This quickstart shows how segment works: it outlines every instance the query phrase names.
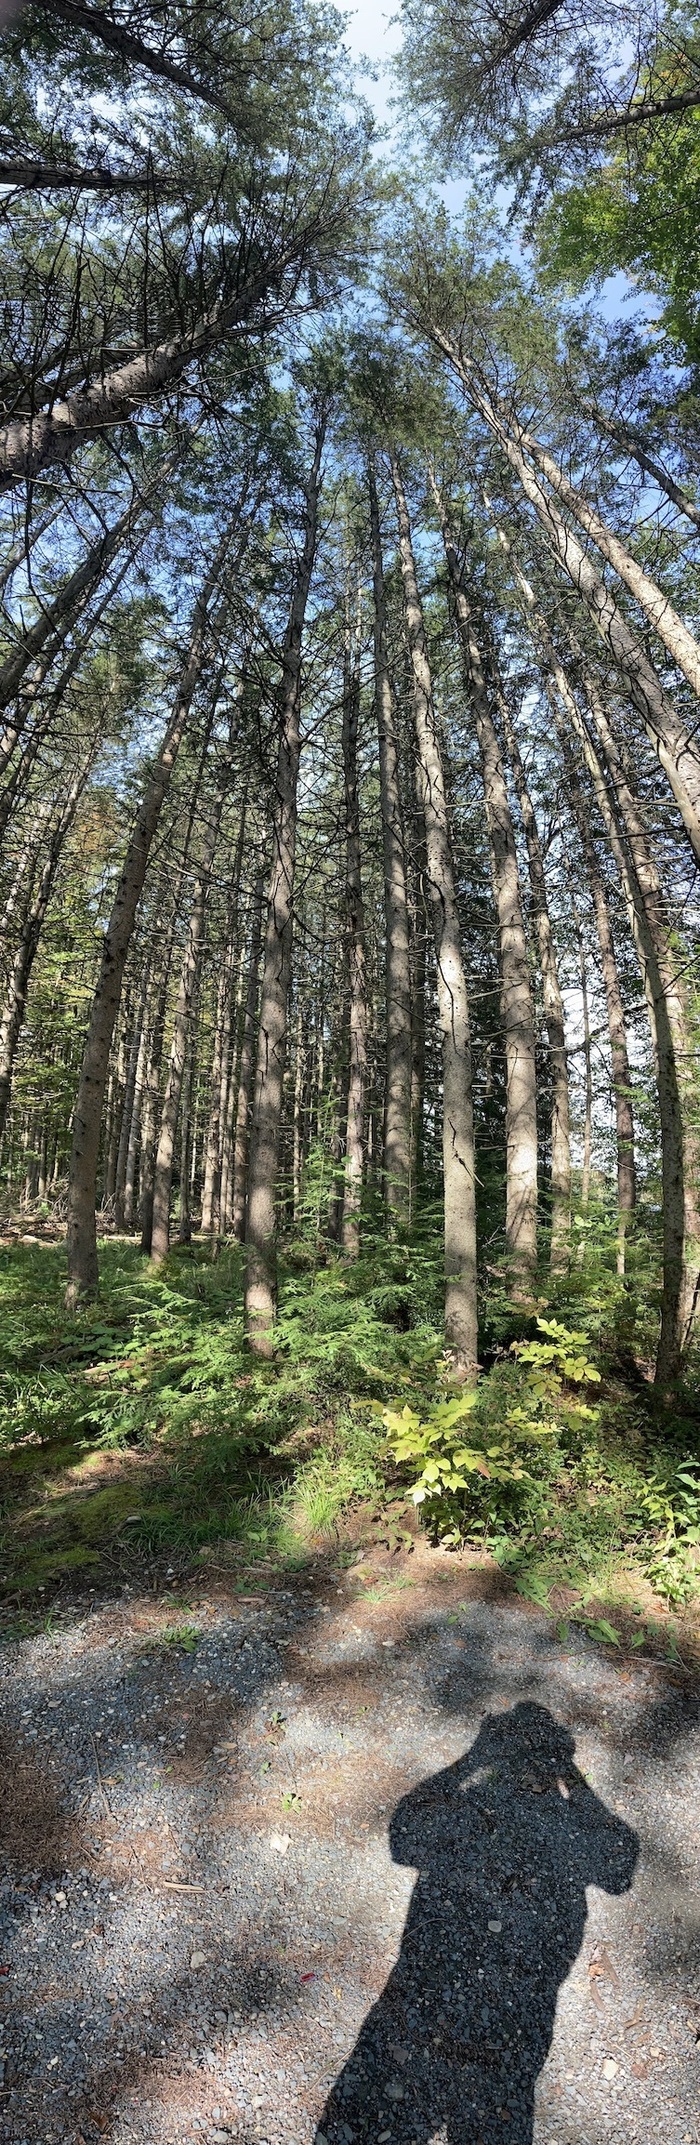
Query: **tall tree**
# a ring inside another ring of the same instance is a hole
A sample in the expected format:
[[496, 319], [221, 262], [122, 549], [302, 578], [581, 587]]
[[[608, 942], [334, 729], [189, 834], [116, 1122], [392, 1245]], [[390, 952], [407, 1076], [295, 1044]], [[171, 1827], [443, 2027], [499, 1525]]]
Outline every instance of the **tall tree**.
[[83, 1294], [94, 1292], [98, 1282], [95, 1210], [101, 1119], [112, 1038], [119, 1009], [125, 967], [153, 840], [190, 714], [205, 655], [208, 612], [228, 546], [228, 531], [219, 545], [195, 605], [188, 651], [169, 721], [149, 777], [124, 860], [103, 947], [75, 1110], [69, 1181], [67, 1302], [73, 1306]]
[[474, 712], [481, 759], [495, 907], [497, 914], [502, 992], [502, 1020], [505, 1040], [507, 1099], [506, 1124], [506, 1248], [514, 1278], [519, 1285], [530, 1283], [537, 1258], [537, 1088], [534, 1020], [526, 935], [522, 907], [514, 830], [497, 733], [491, 710], [481, 653], [447, 504], [431, 471], [431, 487], [442, 528], [452, 598], [469, 694]]
[[411, 659], [419, 792], [425, 827], [427, 873], [426, 894], [433, 927], [436, 960], [438, 1012], [442, 1051], [442, 1131], [445, 1273], [445, 1337], [457, 1375], [466, 1380], [474, 1377], [477, 1363], [476, 1221], [472, 1064], [468, 1000], [454, 870], [442, 748], [434, 704], [428, 652], [417, 579], [408, 506], [399, 462], [392, 454], [392, 475], [396, 501], [407, 635]]
[[378, 734], [384, 876], [386, 1012], [386, 1070], [383, 1150], [384, 1183], [387, 1212], [393, 1229], [403, 1229], [409, 1224], [411, 1208], [411, 1081], [412, 1057], [410, 949], [409, 916], [400, 787], [398, 744], [392, 688], [386, 648], [385, 594], [380, 520], [375, 468], [370, 459], [368, 474], [373, 570], [375, 710]]
[[273, 851], [261, 993], [256, 1081], [250, 1139], [246, 1231], [247, 1254], [245, 1294], [246, 1328], [250, 1346], [257, 1355], [271, 1356], [276, 1299], [276, 1196], [279, 1161], [289, 987], [291, 970], [300, 732], [302, 635], [317, 545], [321, 468], [328, 410], [322, 405], [316, 422], [314, 456], [306, 488], [303, 547], [297, 566], [282, 660], [282, 676], [278, 699], [279, 739], [272, 836]]
[[360, 1217], [365, 1163], [365, 1107], [368, 1071], [367, 1031], [368, 1027], [364, 904], [361, 867], [358, 768], [358, 725], [360, 702], [360, 649], [358, 632], [353, 656], [347, 622], [344, 664], [342, 734], [346, 859], [345, 890], [345, 922], [348, 956], [348, 1063], [345, 1123], [345, 1160], [342, 1189], [341, 1243], [345, 1256], [355, 1259], [360, 1249]]

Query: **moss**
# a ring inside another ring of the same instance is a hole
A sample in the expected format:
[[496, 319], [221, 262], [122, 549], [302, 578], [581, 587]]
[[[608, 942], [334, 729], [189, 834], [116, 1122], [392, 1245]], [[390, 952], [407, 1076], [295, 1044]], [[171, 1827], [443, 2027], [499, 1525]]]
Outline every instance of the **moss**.
[[79, 1574], [99, 1565], [100, 1559], [98, 1552], [81, 1543], [66, 1544], [61, 1547], [43, 1551], [32, 1545], [25, 1558], [19, 1562], [13, 1577], [11, 1591], [31, 1593], [52, 1583], [58, 1582], [66, 1576]]

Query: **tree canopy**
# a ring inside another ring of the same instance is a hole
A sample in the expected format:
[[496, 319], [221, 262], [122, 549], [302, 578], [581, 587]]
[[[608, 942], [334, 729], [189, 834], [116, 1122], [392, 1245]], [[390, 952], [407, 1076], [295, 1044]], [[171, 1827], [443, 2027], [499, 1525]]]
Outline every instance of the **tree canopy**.
[[[197, 0], [33, 0], [4, 25], [0, 93], [0, 566], [0, 1195], [11, 1232], [27, 1214], [54, 1230], [71, 1319], [91, 1320], [113, 1238], [159, 1288], [186, 1258], [227, 1266], [240, 1383], [308, 1402], [318, 1413], [383, 1400], [383, 1461], [453, 1543], [474, 1528], [506, 1542], [555, 1509], [565, 1474], [614, 1464], [575, 1388], [596, 1383], [592, 1349], [629, 1396], [693, 1394], [700, 1267], [697, 878], [700, 861], [697, 145], [700, 107], [698, 20], [688, 8], [544, 3], [496, 14], [480, 0], [404, 2], [396, 78], [404, 132], [383, 140], [358, 89], [336, 10], [309, 0], [277, 0], [257, 13]], [[226, 1406], [222, 1365], [205, 1375], [207, 1424]], [[445, 172], [464, 182], [461, 212], [444, 207]], [[691, 1538], [666, 1558], [689, 1587]], [[630, 320], [609, 284], [620, 270], [636, 303]], [[159, 1416], [148, 1369], [142, 1427]]]

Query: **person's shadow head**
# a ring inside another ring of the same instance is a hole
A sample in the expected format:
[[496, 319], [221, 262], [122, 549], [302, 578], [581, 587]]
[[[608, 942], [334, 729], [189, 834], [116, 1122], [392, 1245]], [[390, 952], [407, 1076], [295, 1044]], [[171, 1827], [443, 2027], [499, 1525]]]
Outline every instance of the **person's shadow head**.
[[574, 1764], [574, 1738], [544, 1707], [528, 1702], [486, 1718], [471, 1749], [459, 1761], [424, 1781], [397, 1805], [389, 1825], [392, 1858], [418, 1871], [398, 1961], [325, 2105], [315, 2145], [348, 2145], [381, 2138], [405, 2145], [439, 2138], [440, 2145], [532, 2145], [534, 2087], [550, 2046], [558, 1991], [579, 1952], [586, 1920], [586, 1887], [591, 1884], [617, 1896], [630, 1887], [639, 1850], [635, 1833], [599, 1800]]

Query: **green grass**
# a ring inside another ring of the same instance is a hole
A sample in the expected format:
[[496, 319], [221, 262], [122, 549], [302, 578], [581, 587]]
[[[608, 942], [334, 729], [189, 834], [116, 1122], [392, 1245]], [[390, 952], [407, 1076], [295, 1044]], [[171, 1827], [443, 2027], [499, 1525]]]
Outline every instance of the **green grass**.
[[[244, 1345], [239, 1247], [227, 1247], [214, 1264], [200, 1248], [172, 1256], [164, 1273], [155, 1276], [134, 1247], [119, 1242], [102, 1247], [100, 1298], [69, 1318], [64, 1309], [65, 1265], [62, 1247], [15, 1244], [0, 1255], [0, 1511], [0, 1574], [6, 1593], [24, 1594], [122, 1563], [131, 1555], [196, 1554], [216, 1542], [240, 1545], [252, 1559], [272, 1554], [299, 1564], [316, 1545], [335, 1541], [342, 1516], [356, 1498], [375, 1499], [381, 1486], [379, 1434], [366, 1405], [402, 1384], [414, 1393], [432, 1380], [440, 1335], [423, 1320], [404, 1332], [412, 1282], [407, 1258], [386, 1261], [373, 1296], [365, 1266], [350, 1275], [338, 1266], [310, 1275], [292, 1258], [281, 1276], [280, 1353], [274, 1365], [252, 1363]], [[400, 1323], [390, 1314], [400, 1296]]]
[[[198, 1560], [250, 1572], [272, 1560], [294, 1569], [322, 1552], [347, 1558], [351, 1541], [380, 1539], [399, 1549], [411, 1542], [410, 1468], [392, 1461], [381, 1421], [382, 1410], [411, 1408], [423, 1419], [446, 1389], [440, 1329], [441, 1258], [439, 1236], [430, 1225], [413, 1244], [391, 1247], [378, 1238], [351, 1269], [335, 1258], [316, 1266], [304, 1245], [291, 1246], [282, 1260], [277, 1354], [272, 1364], [255, 1363], [244, 1346], [241, 1249], [229, 1245], [212, 1264], [205, 1246], [177, 1250], [158, 1274], [124, 1241], [102, 1246], [100, 1298], [71, 1317], [64, 1311], [65, 1261], [61, 1245], [15, 1243], [0, 1254], [0, 1579], [8, 1604], [46, 1607], [56, 1594], [99, 1587], [122, 1574], [172, 1562], [183, 1581]], [[566, 1613], [598, 1623], [607, 1603], [659, 1600], [684, 1611], [696, 1598], [700, 1513], [695, 1396], [688, 1390], [663, 1418], [643, 1381], [630, 1390], [614, 1363], [615, 1286], [606, 1311], [605, 1265], [601, 1258], [557, 1285], [555, 1316], [577, 1322], [601, 1365], [602, 1383], [587, 1393], [596, 1406], [577, 1416], [573, 1390], [556, 1400], [556, 1438], [530, 1439], [523, 1479], [485, 1482], [474, 1473], [466, 1495], [422, 1510], [429, 1532], [489, 1549], [516, 1585], [546, 1606], [555, 1587], [568, 1589]], [[537, 1398], [538, 1368], [512, 1359], [504, 1302], [498, 1300], [499, 1337], [469, 1431], [488, 1449], [503, 1440], [514, 1408], [527, 1424], [550, 1404]]]

